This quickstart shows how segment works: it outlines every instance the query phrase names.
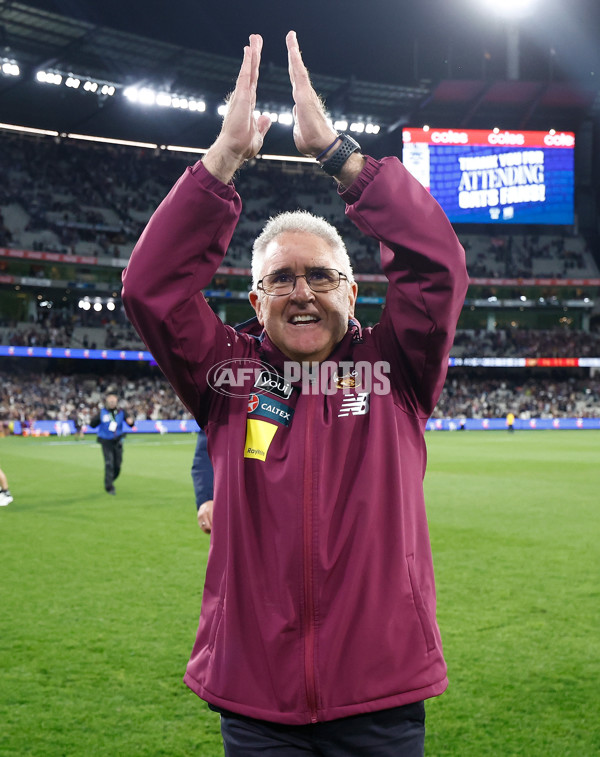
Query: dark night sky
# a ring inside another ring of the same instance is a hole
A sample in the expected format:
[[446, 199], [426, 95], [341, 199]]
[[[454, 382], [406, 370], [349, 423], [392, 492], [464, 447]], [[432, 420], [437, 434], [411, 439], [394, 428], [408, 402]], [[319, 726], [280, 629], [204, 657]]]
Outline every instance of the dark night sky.
[[[296, 29], [308, 67], [317, 73], [397, 84], [413, 84], [416, 79], [481, 78], [486, 52], [488, 73], [503, 78], [505, 69], [505, 23], [482, 11], [475, 0], [298, 0], [222, 0], [218, 2], [198, 0], [23, 0], [32, 5], [90, 22], [205, 51], [239, 58], [248, 35], [253, 32], [261, 33], [265, 39], [263, 61], [286, 66], [284, 36], [290, 28]], [[600, 75], [600, 0], [540, 0], [536, 16], [521, 23], [521, 79], [546, 79], [552, 67], [555, 78], [576, 80], [584, 85], [597, 88]]]

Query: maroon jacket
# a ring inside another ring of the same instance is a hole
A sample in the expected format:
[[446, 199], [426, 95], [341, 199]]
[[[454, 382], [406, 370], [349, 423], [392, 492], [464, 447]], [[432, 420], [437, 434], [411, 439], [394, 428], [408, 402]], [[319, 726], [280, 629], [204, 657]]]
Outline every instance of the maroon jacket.
[[184, 679], [188, 686], [211, 705], [252, 717], [289, 724], [318, 722], [401, 705], [441, 694], [448, 683], [436, 619], [434, 577], [423, 493], [426, 453], [423, 430], [444, 383], [448, 356], [467, 286], [464, 252], [439, 205], [395, 158], [370, 159], [352, 187], [341, 193], [349, 216], [362, 232], [381, 241], [382, 267], [389, 280], [387, 303], [379, 325], [362, 331], [355, 321], [328, 360], [337, 362], [389, 362], [391, 390], [386, 394], [360, 392], [362, 386], [330, 393], [304, 393], [298, 390], [258, 393], [252, 375], [230, 396], [215, 392], [208, 384], [210, 367], [227, 359], [251, 358], [283, 371], [284, 356], [264, 334], [259, 338], [223, 326], [201, 295], [222, 261], [239, 216], [241, 203], [233, 185], [223, 185], [199, 164], [187, 169], [153, 216], [135, 248], [124, 276], [123, 299], [128, 315], [184, 403], [206, 431], [215, 472], [215, 505], [212, 537], [197, 638]]

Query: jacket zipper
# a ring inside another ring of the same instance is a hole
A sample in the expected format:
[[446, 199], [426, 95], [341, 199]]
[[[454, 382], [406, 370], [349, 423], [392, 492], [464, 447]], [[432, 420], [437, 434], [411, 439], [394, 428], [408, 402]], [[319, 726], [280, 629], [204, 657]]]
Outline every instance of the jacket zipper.
[[305, 616], [304, 659], [307, 701], [312, 723], [317, 723], [317, 699], [315, 673], [315, 624], [313, 578], [313, 509], [312, 452], [311, 448], [312, 432], [312, 414], [313, 394], [308, 397], [308, 409], [305, 435], [303, 515], [304, 521], [304, 592]]

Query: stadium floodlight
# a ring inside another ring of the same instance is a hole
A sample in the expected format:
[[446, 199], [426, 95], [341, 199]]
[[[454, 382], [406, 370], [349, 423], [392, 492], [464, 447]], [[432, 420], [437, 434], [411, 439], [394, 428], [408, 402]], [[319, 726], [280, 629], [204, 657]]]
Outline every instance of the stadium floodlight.
[[124, 89], [123, 93], [124, 97], [128, 99], [133, 102], [137, 102], [139, 99], [139, 91], [137, 87], [130, 86]]
[[374, 134], [378, 134], [380, 130], [380, 126], [378, 124], [368, 123], [367, 123], [365, 128], [365, 132], [367, 133]]
[[11, 131], [21, 132], [55, 137], [59, 136], [59, 132], [52, 130], [37, 129], [37, 128], [21, 126], [12, 124], [0, 123], [0, 129], [5, 129]]
[[116, 306], [113, 300], [108, 300], [106, 304], [106, 306], [107, 310], [112, 311], [114, 311]]
[[138, 100], [141, 104], [146, 105], [151, 105], [155, 104], [156, 100], [156, 95], [155, 91], [149, 88], [143, 87], [138, 92]]
[[170, 107], [172, 104], [172, 97], [168, 94], [163, 92], [159, 92], [156, 96], [156, 105], [162, 107]]
[[58, 86], [62, 83], [62, 77], [60, 73], [41, 70], [36, 73], [36, 80], [41, 83], [50, 84]]
[[79, 79], [73, 76], [69, 76], [66, 80], [65, 82], [66, 86], [71, 88], [78, 89], [81, 83]]
[[226, 114], [228, 109], [228, 105], [226, 104], [221, 104], [217, 109], [217, 111], [218, 115], [224, 117]]
[[279, 123], [285, 126], [289, 126], [293, 125], [293, 116], [291, 112], [287, 111], [279, 114]]
[[286, 155], [258, 154], [256, 157], [260, 159], [265, 160], [283, 162], [306, 163], [310, 163], [314, 165], [314, 158], [312, 157]]
[[189, 102], [189, 110], [197, 112], [203, 112], [206, 110], [206, 106], [205, 102], [200, 100], [190, 99]]
[[79, 140], [127, 146], [149, 148], [155, 149], [159, 146], [155, 143], [149, 143], [127, 140], [118, 139], [114, 138], [100, 137], [90, 135], [86, 135], [74, 133], [61, 134], [69, 139], [75, 139]]
[[520, 38], [519, 22], [534, 13], [538, 0], [477, 0], [483, 10], [504, 19], [506, 24], [507, 79], [515, 81], [519, 79], [520, 73]]
[[361, 122], [354, 122], [350, 124], [350, 131], [352, 131], [356, 133], [363, 133], [365, 130], [365, 123]]
[[106, 84], [104, 84], [101, 88], [101, 95], [109, 96], [113, 96], [114, 95], [116, 90], [115, 86]]
[[188, 153], [197, 154], [206, 154], [208, 150], [205, 148], [188, 147], [184, 146], [170, 145], [162, 146], [161, 145], [161, 149], [165, 149], [169, 151]]
[[341, 120], [336, 120], [333, 125], [335, 130], [345, 132], [348, 128], [348, 122], [347, 120], [339, 119]]
[[1, 73], [7, 76], [20, 76], [20, 70], [19, 66], [15, 61], [4, 58], [1, 65], [0, 69]]
[[509, 19], [515, 19], [527, 17], [533, 12], [538, 0], [477, 0], [478, 4], [483, 7], [483, 9], [502, 17]]
[[[204, 112], [206, 109], [206, 103], [202, 100], [197, 99], [177, 94], [173, 94], [163, 91], [156, 92], [152, 89], [147, 87], [139, 88], [135, 86], [128, 86], [123, 91], [123, 96], [132, 102], [144, 105], [155, 105], [159, 107], [171, 107], [175, 109], [188, 110], [194, 112]], [[114, 91], [106, 94], [114, 94]]]

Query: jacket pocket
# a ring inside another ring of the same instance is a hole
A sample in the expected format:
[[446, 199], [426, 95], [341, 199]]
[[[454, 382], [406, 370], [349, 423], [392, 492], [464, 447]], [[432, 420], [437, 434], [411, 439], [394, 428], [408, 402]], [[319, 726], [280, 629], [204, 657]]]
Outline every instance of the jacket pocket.
[[414, 553], [406, 556], [409, 577], [414, 604], [421, 626], [425, 640], [427, 651], [432, 651], [436, 646], [436, 638], [434, 628], [430, 618], [417, 581], [414, 563]]
[[220, 600], [218, 604], [211, 624], [208, 642], [208, 650], [212, 653], [217, 635], [223, 618], [224, 604], [224, 600]]

